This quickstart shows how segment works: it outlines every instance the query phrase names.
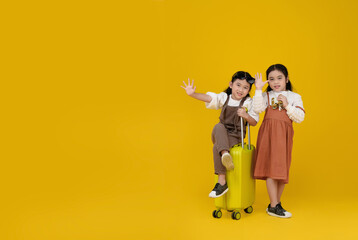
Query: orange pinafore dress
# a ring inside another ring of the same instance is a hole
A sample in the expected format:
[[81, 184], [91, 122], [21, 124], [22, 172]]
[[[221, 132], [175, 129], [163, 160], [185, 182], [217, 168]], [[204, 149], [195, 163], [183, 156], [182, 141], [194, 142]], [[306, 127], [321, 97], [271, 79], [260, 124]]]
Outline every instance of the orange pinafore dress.
[[270, 105], [269, 94], [267, 91], [268, 103], [268, 107], [267, 107], [264, 119], [260, 127], [257, 139], [255, 159], [254, 176], [255, 179], [260, 179], [265, 180], [270, 178], [281, 181], [286, 184], [288, 183], [289, 175], [289, 171], [291, 163], [291, 157], [293, 142], [293, 137], [294, 133], [292, 125], [292, 121], [288, 116], [285, 109], [275, 109]]

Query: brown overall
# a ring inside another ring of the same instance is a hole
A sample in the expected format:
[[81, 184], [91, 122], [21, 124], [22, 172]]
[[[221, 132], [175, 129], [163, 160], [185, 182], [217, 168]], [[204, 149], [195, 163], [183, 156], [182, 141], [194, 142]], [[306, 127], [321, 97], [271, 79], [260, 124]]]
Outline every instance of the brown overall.
[[[213, 154], [215, 174], [226, 174], [226, 169], [223, 165], [221, 161], [221, 156], [220, 152], [224, 150], [229, 152], [231, 147], [241, 142], [241, 131], [240, 118], [237, 114], [237, 110], [242, 107], [246, 97], [241, 100], [240, 104], [236, 107], [228, 106], [230, 96], [229, 95], [222, 108], [221, 114], [219, 119], [221, 119], [219, 123], [214, 126], [212, 133], [212, 141], [214, 145], [213, 148]], [[244, 136], [245, 138], [246, 131], [245, 124], [244, 127]]]

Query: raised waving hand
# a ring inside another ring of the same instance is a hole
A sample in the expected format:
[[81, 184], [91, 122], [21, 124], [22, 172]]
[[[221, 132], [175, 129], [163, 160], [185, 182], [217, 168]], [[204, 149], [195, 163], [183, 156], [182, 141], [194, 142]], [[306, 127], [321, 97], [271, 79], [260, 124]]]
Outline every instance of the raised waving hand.
[[183, 80], [184, 86], [180, 86], [184, 89], [185, 89], [186, 93], [190, 96], [194, 94], [196, 89], [196, 86], [194, 86], [194, 81], [193, 79], [191, 84], [190, 81], [190, 80], [188, 77], [188, 84], [186, 84]]
[[267, 81], [262, 81], [262, 74], [256, 73], [255, 78], [255, 84], [256, 90], [262, 90], [262, 88], [266, 85], [264, 84], [268, 83], [268, 79]]

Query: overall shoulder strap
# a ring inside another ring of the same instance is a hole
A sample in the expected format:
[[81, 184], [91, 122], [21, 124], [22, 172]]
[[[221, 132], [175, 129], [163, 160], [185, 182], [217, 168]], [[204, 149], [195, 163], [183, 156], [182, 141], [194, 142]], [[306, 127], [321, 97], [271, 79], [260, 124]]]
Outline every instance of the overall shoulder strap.
[[230, 96], [231, 95], [227, 94], [227, 98], [223, 106], [226, 106], [228, 104]]
[[239, 109], [240, 108], [242, 107], [244, 103], [247, 98], [247, 94], [242, 100], [241, 98], [241, 101], [239, 105]]

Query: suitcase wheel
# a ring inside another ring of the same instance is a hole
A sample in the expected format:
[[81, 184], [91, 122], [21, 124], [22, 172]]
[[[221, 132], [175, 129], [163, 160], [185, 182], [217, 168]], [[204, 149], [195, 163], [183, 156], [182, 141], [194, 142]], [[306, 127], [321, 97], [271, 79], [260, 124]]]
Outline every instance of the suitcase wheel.
[[212, 214], [214, 218], [221, 218], [222, 217], [222, 213], [221, 210], [214, 210]]
[[251, 206], [243, 210], [245, 211], [245, 212], [249, 214], [253, 212], [253, 207]]
[[236, 212], [234, 211], [231, 215], [232, 219], [237, 220], [238, 220], [242, 217], [241, 216], [240, 212]]

